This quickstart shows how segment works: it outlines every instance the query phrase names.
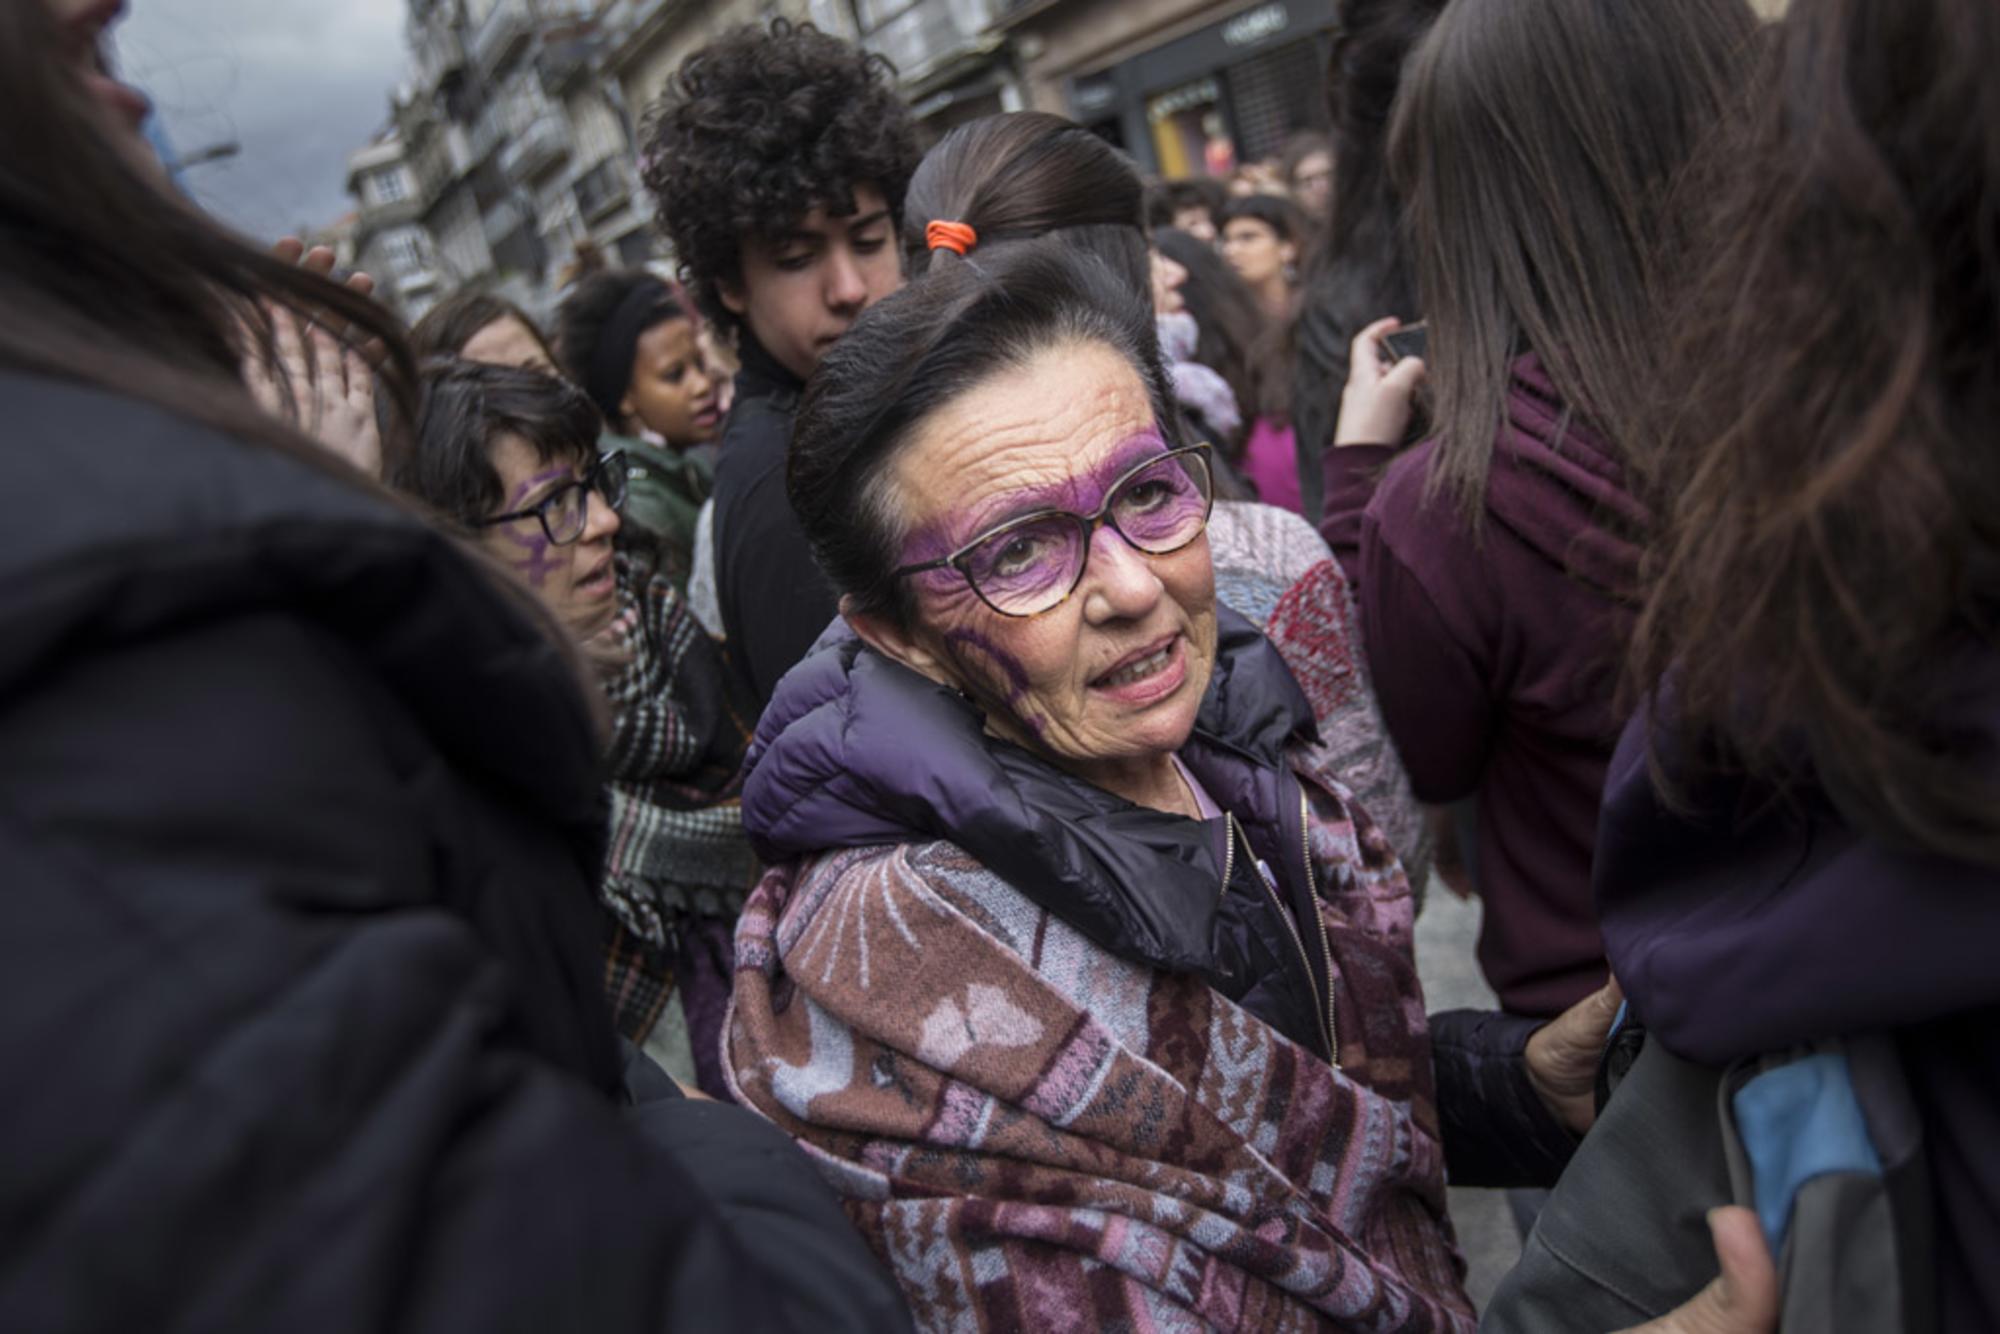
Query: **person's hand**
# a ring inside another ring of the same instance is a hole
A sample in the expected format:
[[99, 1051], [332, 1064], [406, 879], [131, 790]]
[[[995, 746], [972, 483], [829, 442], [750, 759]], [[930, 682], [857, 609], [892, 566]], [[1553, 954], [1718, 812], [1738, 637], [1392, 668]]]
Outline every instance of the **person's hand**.
[[1687, 1303], [1663, 1316], [1622, 1334], [1776, 1334], [1780, 1310], [1780, 1295], [1775, 1267], [1755, 1213], [1735, 1205], [1712, 1210], [1708, 1219], [1722, 1273]]
[[243, 374], [246, 385], [266, 410], [291, 422], [304, 433], [366, 473], [379, 479], [382, 463], [381, 440], [374, 405], [374, 374], [359, 352], [349, 349], [319, 326], [303, 332], [298, 319], [290, 310], [274, 304], [265, 307], [273, 337], [273, 363], [267, 364], [255, 348], [244, 360]]
[[1399, 328], [1401, 322], [1392, 316], [1369, 325], [1354, 338], [1350, 351], [1350, 371], [1343, 391], [1333, 445], [1397, 445], [1409, 426], [1415, 393], [1427, 373], [1424, 361], [1417, 357], [1405, 357], [1390, 364], [1381, 338]]
[[[272, 331], [272, 361], [268, 364], [255, 348], [244, 360], [242, 372], [246, 384], [265, 410], [288, 420], [331, 451], [374, 477], [380, 477], [382, 466], [381, 440], [374, 405], [374, 378], [364, 350], [355, 350], [332, 332], [308, 321], [303, 329], [299, 316], [279, 305], [267, 302], [264, 309]], [[315, 247], [309, 252], [297, 238], [286, 237], [272, 248], [276, 258], [329, 277], [336, 259], [331, 248]], [[363, 295], [372, 294], [374, 282], [363, 273], [348, 278], [346, 286]]]
[[[274, 245], [272, 252], [282, 263], [297, 265], [322, 277], [331, 278], [336, 260], [335, 250], [326, 246], [315, 246], [308, 250], [298, 237], [281, 237]], [[365, 298], [372, 296], [377, 285], [368, 273], [356, 271], [348, 275], [342, 285]], [[370, 366], [379, 368], [385, 353], [379, 342], [371, 341], [360, 348], [361, 354]], [[347, 330], [334, 330], [336, 335], [342, 342], [351, 342]]]
[[1529, 1080], [1546, 1105], [1561, 1123], [1579, 1136], [1586, 1132], [1595, 1119], [1595, 1077], [1598, 1064], [1623, 999], [1622, 989], [1614, 977], [1604, 987], [1574, 1005], [1534, 1033], [1528, 1041], [1524, 1057]]
[[[336, 261], [336, 254], [330, 247], [316, 246], [308, 250], [299, 238], [288, 236], [279, 239], [273, 246], [272, 254], [283, 263], [298, 265], [323, 277], [330, 277]], [[344, 285], [364, 296], [372, 295], [375, 285], [371, 276], [357, 272], [346, 278]]]

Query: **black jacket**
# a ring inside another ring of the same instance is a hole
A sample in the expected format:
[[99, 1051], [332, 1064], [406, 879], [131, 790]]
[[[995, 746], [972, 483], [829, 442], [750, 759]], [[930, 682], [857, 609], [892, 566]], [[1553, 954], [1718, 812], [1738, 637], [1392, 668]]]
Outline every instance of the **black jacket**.
[[556, 650], [486, 574], [442, 536], [335, 477], [121, 398], [44, 381], [2, 375], [12, 500], [0, 537], [0, 1046], [8, 1092], [0, 1102], [0, 1329], [617, 1330], [897, 1325], [899, 1300], [800, 1156], [748, 1113], [671, 1098], [631, 1108], [599, 986], [600, 759], [585, 701]]
[[837, 614], [839, 600], [812, 557], [810, 546], [790, 504], [786, 489], [786, 456], [803, 385], [746, 333], [742, 340], [742, 368], [736, 379], [736, 399], [721, 440], [714, 495], [713, 537], [717, 589], [731, 669], [758, 712], [768, 703], [780, 677], [799, 661]]

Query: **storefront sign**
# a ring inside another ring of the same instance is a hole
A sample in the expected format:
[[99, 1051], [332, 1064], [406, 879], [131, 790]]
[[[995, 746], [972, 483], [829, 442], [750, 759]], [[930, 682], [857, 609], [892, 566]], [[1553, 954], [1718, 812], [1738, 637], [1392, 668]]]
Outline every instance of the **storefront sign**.
[[1077, 81], [1073, 86], [1071, 101], [1072, 110], [1079, 119], [1091, 116], [1111, 106], [1118, 100], [1119, 90], [1117, 85], [1112, 79], [1101, 76], [1093, 79]]
[[1231, 48], [1253, 45], [1288, 28], [1290, 17], [1284, 3], [1270, 3], [1248, 11], [1226, 22], [1222, 28], [1223, 41]]

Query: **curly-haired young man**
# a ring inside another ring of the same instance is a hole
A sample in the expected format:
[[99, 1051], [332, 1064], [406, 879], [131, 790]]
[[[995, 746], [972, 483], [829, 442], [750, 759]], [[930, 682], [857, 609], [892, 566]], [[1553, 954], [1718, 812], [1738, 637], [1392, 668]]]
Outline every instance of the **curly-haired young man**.
[[884, 60], [806, 25], [777, 20], [768, 27], [736, 28], [686, 59], [648, 116], [643, 172], [696, 301], [720, 330], [735, 333], [742, 364], [716, 475], [711, 549], [696, 554], [698, 584], [704, 557], [712, 560], [717, 601], [733, 667], [760, 706], [837, 612], [836, 599], [815, 566], [785, 494], [784, 459], [801, 388], [827, 350], [867, 306], [898, 289], [902, 279], [897, 239], [905, 191], [919, 156], [912, 120], [892, 88], [893, 71]]

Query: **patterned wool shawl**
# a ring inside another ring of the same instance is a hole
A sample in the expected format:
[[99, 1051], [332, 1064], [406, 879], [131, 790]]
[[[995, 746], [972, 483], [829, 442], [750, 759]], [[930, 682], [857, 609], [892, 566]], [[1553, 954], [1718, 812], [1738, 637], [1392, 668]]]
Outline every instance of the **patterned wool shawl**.
[[1029, 1328], [1470, 1330], [1474, 1324], [1448, 1222], [1424, 1008], [1411, 957], [1412, 895], [1386, 836], [1351, 809], [1321, 747], [1301, 748], [1292, 761], [1312, 801], [1311, 841], [1336, 979], [1341, 1068], [1332, 1068], [1189, 975], [1115, 958], [947, 841], [840, 850], [775, 867], [752, 896], [738, 929], [737, 977], [726, 1051], [733, 1092], [800, 1140], [847, 1202], [851, 1215], [898, 1275], [923, 1329]]

